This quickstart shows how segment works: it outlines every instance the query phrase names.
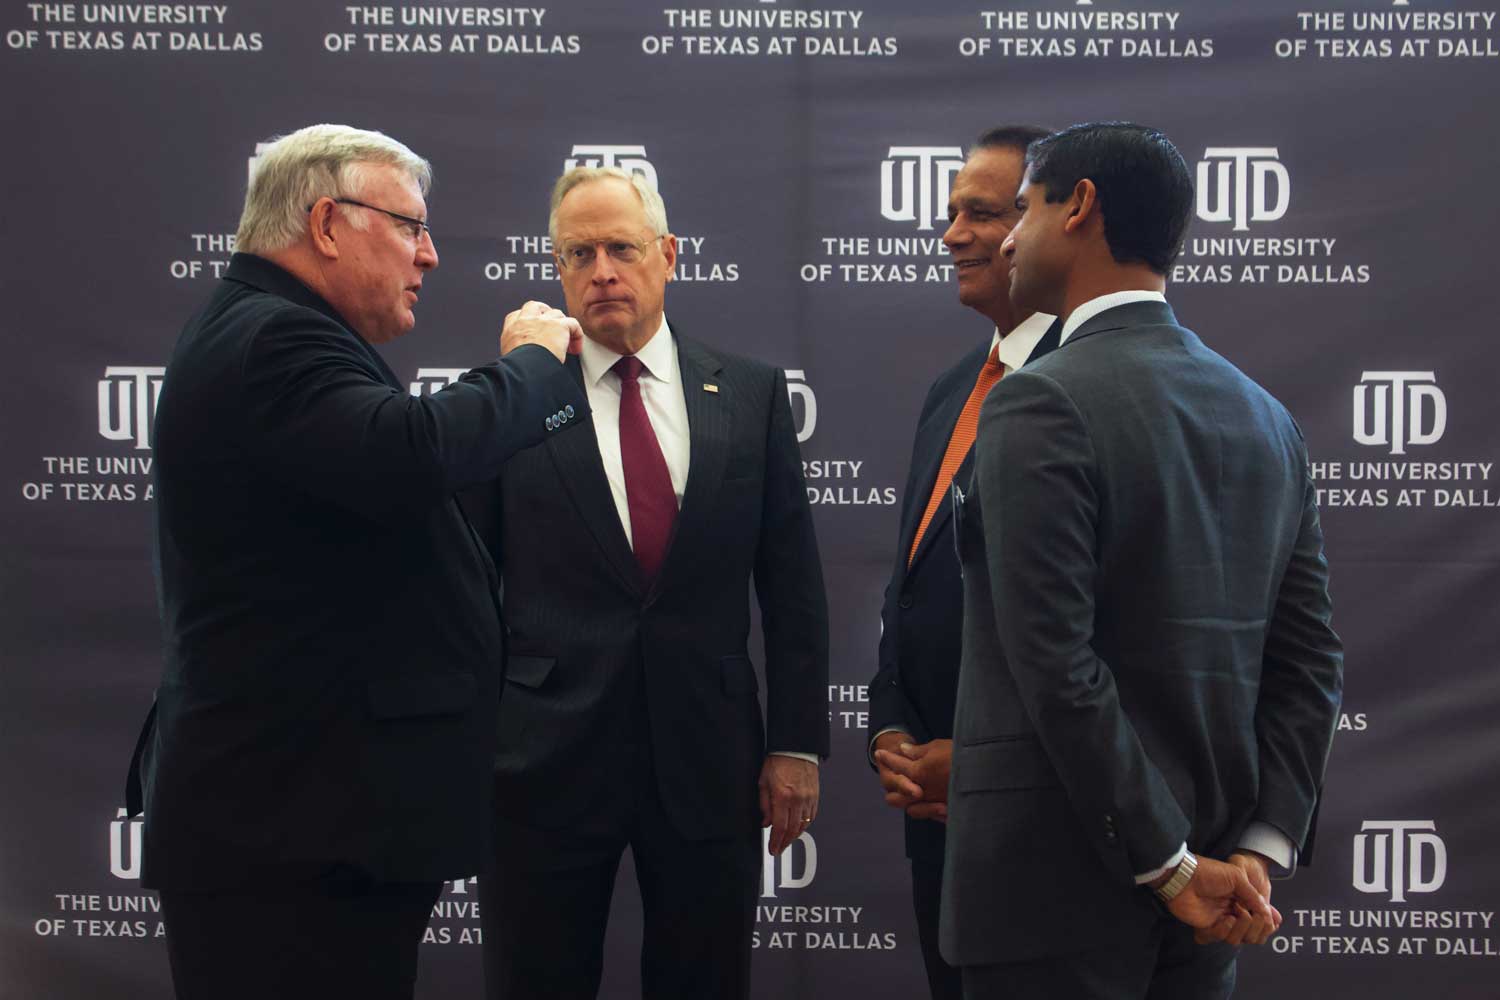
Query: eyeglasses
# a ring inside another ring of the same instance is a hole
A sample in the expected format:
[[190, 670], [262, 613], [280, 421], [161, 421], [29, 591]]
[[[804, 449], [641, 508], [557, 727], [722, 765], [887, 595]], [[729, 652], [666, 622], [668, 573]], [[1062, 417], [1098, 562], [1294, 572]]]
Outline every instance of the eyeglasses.
[[385, 214], [397, 222], [408, 237], [415, 242], [420, 240], [424, 232], [431, 238], [431, 228], [425, 221], [397, 213], [350, 198], [333, 198], [336, 203], [352, 205]]
[[561, 267], [568, 270], [583, 270], [594, 264], [597, 254], [597, 247], [603, 246], [607, 255], [617, 263], [625, 265], [637, 264], [643, 259], [647, 248], [665, 238], [665, 234], [643, 242], [635, 242], [617, 239], [593, 241], [565, 241], [556, 248], [555, 255]]

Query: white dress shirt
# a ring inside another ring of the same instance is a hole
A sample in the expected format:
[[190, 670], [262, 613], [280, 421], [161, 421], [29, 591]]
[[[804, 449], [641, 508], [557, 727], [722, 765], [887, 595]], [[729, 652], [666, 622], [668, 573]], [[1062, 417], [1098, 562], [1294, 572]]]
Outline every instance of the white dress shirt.
[[[1289, 878], [1296, 867], [1297, 848], [1284, 832], [1267, 823], [1258, 820], [1251, 823], [1239, 838], [1239, 847], [1266, 856], [1271, 862], [1272, 877]], [[1076, 330], [1091, 318], [1111, 308], [1137, 302], [1167, 302], [1162, 293], [1148, 290], [1129, 290], [1099, 296], [1076, 307], [1066, 320], [1060, 336], [1060, 344], [1065, 343]], [[1184, 842], [1160, 867], [1136, 876], [1135, 880], [1139, 885], [1151, 882], [1177, 866], [1187, 854], [1187, 846]]]
[[[660, 327], [636, 355], [644, 367], [639, 380], [643, 405], [667, 466], [674, 493], [680, 510], [689, 471], [690, 433], [678, 357], [665, 317]], [[614, 503], [628, 543], [633, 541], [619, 434], [619, 418], [622, 388], [620, 378], [611, 368], [623, 356], [585, 336], [580, 357], [585, 389], [592, 413], [599, 451]]]
[[1056, 319], [1053, 315], [1041, 313], [1034, 313], [1003, 337], [997, 328], [992, 339], [992, 351], [998, 344], [998, 359], [1004, 367], [1004, 373], [1008, 374], [1024, 365], [1040, 340]]
[[[680, 511], [689, 471], [690, 431], [678, 355], [665, 315], [657, 331], [635, 356], [644, 366], [639, 381], [643, 405], [665, 461]], [[620, 377], [611, 368], [623, 356], [585, 336], [580, 356], [585, 389], [592, 412], [593, 426], [602, 463], [620, 521], [628, 542], [633, 542], [619, 431], [619, 418], [622, 389]], [[770, 753], [819, 763], [815, 754], [773, 749]]]

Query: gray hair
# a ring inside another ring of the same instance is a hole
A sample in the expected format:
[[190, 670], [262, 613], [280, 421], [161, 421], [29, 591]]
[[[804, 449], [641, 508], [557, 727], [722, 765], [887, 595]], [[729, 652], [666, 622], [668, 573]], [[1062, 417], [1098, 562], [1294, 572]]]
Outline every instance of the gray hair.
[[549, 236], [555, 244], [557, 237], [557, 217], [559, 206], [566, 195], [575, 188], [584, 184], [612, 178], [625, 181], [633, 187], [643, 207], [656, 236], [666, 235], [669, 231], [665, 206], [661, 196], [642, 174], [629, 172], [616, 167], [578, 167], [566, 171], [556, 182], [552, 192], [548, 224]]
[[[236, 238], [236, 249], [251, 253], [270, 253], [290, 247], [307, 232], [309, 207], [320, 197], [357, 196], [367, 181], [369, 164], [390, 165], [406, 172], [425, 196], [432, 184], [431, 164], [400, 142], [381, 133], [333, 124], [312, 125], [272, 141], [254, 165]], [[350, 213], [347, 218], [356, 228], [365, 229], [369, 220], [360, 213]]]

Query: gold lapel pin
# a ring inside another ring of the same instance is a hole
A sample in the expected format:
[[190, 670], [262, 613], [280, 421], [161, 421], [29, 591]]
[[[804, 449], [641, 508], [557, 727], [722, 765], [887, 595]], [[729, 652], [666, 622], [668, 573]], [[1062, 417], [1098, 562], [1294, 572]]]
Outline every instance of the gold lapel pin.
[[717, 385], [708, 383], [703, 383], [703, 390], [712, 393], [719, 393], [719, 388]]

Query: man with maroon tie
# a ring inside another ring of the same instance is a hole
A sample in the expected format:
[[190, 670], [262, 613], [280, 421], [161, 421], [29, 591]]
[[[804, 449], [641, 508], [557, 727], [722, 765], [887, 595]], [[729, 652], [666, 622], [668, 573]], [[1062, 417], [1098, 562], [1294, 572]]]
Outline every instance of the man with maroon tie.
[[[510, 651], [495, 764], [497, 864], [480, 884], [487, 991], [492, 998], [593, 998], [598, 991], [609, 903], [621, 854], [631, 848], [643, 903], [642, 987], [645, 998], [744, 998], [749, 996], [750, 945], [764, 825], [776, 854], [817, 816], [819, 759], [827, 754], [827, 610], [816, 544], [783, 371], [687, 340], [665, 321], [663, 299], [677, 256], [660, 196], [643, 178], [610, 168], [578, 168], [563, 175], [554, 189], [549, 227], [569, 313], [585, 330], [583, 352], [568, 364], [594, 408], [586, 418], [561, 410], [552, 420], [590, 422], [563, 448], [529, 448], [507, 463], [489, 498], [493, 509], [482, 525], [503, 576]], [[751, 580], [759, 599], [764, 638], [765, 714], [762, 719], [756, 670], [747, 653]]]
[[1058, 345], [1058, 327], [1050, 315], [1013, 313], [1009, 298], [1009, 265], [998, 251], [1019, 214], [1014, 205], [1028, 143], [1048, 133], [1032, 126], [1001, 126], [981, 134], [951, 188], [945, 245], [954, 259], [960, 301], [993, 322], [993, 333], [934, 381], [921, 411], [903, 502], [896, 563], [884, 599], [878, 673], [870, 684], [872, 753], [889, 805], [906, 810], [906, 852], [912, 864], [913, 899], [930, 990], [935, 1000], [956, 1000], [961, 994], [959, 971], [945, 964], [937, 948], [939, 903], [944, 859], [948, 769], [960, 657], [963, 595], [948, 498], [952, 483], [966, 484], [972, 472], [972, 449], [980, 404], [1001, 376]]

